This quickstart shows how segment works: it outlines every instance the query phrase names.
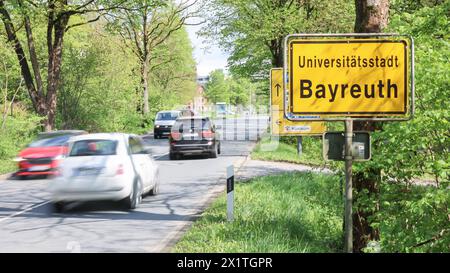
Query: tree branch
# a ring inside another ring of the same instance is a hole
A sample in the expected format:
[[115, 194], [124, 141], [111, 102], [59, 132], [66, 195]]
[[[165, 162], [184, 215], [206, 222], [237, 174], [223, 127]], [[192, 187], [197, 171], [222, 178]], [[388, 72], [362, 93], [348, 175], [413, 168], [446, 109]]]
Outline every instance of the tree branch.
[[96, 18], [80, 23], [78, 23], [70, 25], [65, 28], [65, 32], [66, 32], [71, 28], [80, 26], [95, 22], [99, 20], [103, 15], [104, 14], [102, 14], [98, 15]]
[[433, 242], [438, 240], [443, 237], [446, 233], [450, 231], [450, 229], [442, 229], [438, 234], [434, 236], [430, 239], [417, 244], [413, 246], [414, 248], [417, 247]]
[[[28, 15], [24, 13], [24, 23], [25, 27], [28, 46], [29, 53], [30, 55], [30, 59], [32, 66], [34, 74], [35, 80], [37, 86], [37, 90], [38, 96], [42, 96], [43, 92], [43, 83], [40, 71], [40, 67], [37, 56], [35, 46], [30, 20]], [[23, 9], [23, 5], [22, 1], [18, 1], [19, 6]]]
[[38, 99], [36, 89], [34, 84], [33, 79], [26, 57], [25, 53], [21, 44], [18, 38], [14, 29], [11, 18], [8, 12], [5, 7], [3, 0], [0, 0], [0, 16], [4, 24], [6, 33], [7, 33], [8, 42], [12, 43], [20, 65], [21, 71], [23, 77], [33, 106], [36, 113], [40, 113], [38, 111], [37, 103]]

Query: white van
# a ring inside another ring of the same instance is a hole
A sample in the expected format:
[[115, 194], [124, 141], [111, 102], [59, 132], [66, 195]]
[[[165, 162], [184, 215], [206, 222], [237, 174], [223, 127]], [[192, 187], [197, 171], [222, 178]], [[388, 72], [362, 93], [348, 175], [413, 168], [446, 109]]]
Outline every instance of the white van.
[[171, 131], [171, 129], [177, 118], [181, 116], [181, 111], [162, 111], [158, 112], [155, 118], [154, 131], [154, 138], [156, 139], [160, 138], [164, 136], [169, 136]]

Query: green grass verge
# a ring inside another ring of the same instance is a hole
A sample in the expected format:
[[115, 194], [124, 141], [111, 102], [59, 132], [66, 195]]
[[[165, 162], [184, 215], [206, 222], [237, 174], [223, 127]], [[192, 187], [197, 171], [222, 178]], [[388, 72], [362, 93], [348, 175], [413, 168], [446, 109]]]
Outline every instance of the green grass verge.
[[0, 159], [0, 175], [16, 171], [17, 169], [17, 162], [12, 161], [12, 159]]
[[304, 141], [303, 152], [301, 155], [298, 155], [296, 146], [291, 144], [287, 144], [282, 142], [279, 142], [275, 150], [266, 151], [263, 145], [267, 145], [270, 143], [270, 139], [267, 138], [258, 143], [253, 151], [252, 150], [251, 157], [252, 159], [261, 160], [274, 161], [295, 163], [311, 165], [325, 165], [325, 162], [322, 157], [322, 152], [319, 140], [315, 140], [307, 139], [307, 137], [304, 137]]
[[177, 244], [174, 248], [173, 252], [192, 252], [197, 253], [208, 252], [255, 252], [259, 253], [268, 252], [293, 252], [297, 253], [312, 252], [340, 252], [342, 248], [342, 199], [340, 195], [340, 185], [338, 177], [334, 176], [310, 173], [292, 173], [282, 175], [261, 177], [245, 183], [236, 183], [235, 188], [235, 220], [227, 223], [226, 214], [226, 195], [224, 194], [215, 201], [210, 208], [205, 211], [200, 219], [194, 223], [192, 227]]

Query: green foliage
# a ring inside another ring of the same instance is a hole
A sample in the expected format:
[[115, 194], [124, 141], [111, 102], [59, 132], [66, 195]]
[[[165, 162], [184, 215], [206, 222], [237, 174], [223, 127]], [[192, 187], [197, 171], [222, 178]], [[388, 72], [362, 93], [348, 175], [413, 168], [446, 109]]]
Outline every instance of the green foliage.
[[448, 52], [450, 51], [449, 34], [450, 25], [447, 14], [450, 7], [450, 0], [444, 4], [431, 8], [426, 7], [418, 11], [413, 15], [406, 13], [392, 17], [390, 27], [387, 31], [413, 35], [415, 42], [415, 49], [416, 63], [415, 70], [416, 112], [414, 118], [407, 122], [394, 122], [384, 124], [383, 131], [373, 133], [373, 159], [371, 163], [362, 165], [361, 168], [382, 168], [386, 176], [401, 181], [408, 181], [416, 177], [431, 176], [437, 182], [444, 182], [449, 180], [450, 160], [449, 156], [450, 138], [450, 123], [448, 118], [450, 114], [450, 75], [446, 72], [450, 71], [450, 65]]
[[[188, 102], [194, 97], [196, 89], [196, 77], [195, 62], [192, 56], [192, 48], [186, 31], [183, 25], [188, 18], [194, 17], [196, 12], [190, 9], [188, 1], [182, 2], [168, 1], [140, 0], [129, 3], [132, 9], [123, 10], [119, 9], [112, 12], [113, 20], [108, 20], [106, 27], [111, 33], [118, 34], [122, 39], [123, 45], [133, 53], [137, 59], [139, 66], [135, 73], [140, 75], [140, 87], [138, 91], [141, 95], [138, 108], [143, 114], [152, 115], [162, 109], [185, 107]], [[151, 104], [144, 101], [147, 95]]]
[[213, 103], [220, 102], [229, 102], [230, 93], [229, 89], [229, 85], [227, 84], [223, 70], [215, 70], [210, 73], [210, 80], [206, 86], [205, 91], [205, 93], [209, 101]]
[[416, 186], [408, 188], [401, 184], [383, 183], [381, 191], [381, 208], [378, 222], [372, 224], [381, 228], [381, 244], [383, 252], [449, 252], [450, 248], [450, 231], [448, 206], [450, 198], [450, 191], [446, 188], [436, 188], [428, 186]]
[[[376, 141], [383, 143], [376, 152], [380, 155], [375, 158], [374, 162], [382, 166], [386, 177], [390, 180], [395, 180], [407, 183], [399, 184], [383, 183], [382, 206], [379, 218], [380, 226], [385, 232], [382, 236], [382, 247], [387, 251], [424, 252], [448, 252], [450, 248], [450, 237], [448, 229], [450, 223], [448, 206], [450, 198], [450, 194], [448, 190], [450, 177], [450, 160], [449, 156], [450, 140], [450, 124], [449, 120], [450, 112], [450, 85], [449, 34], [450, 25], [448, 15], [450, 8], [450, 0], [439, 5], [420, 9], [412, 14], [405, 13], [394, 16], [391, 20], [390, 30], [412, 35], [415, 39], [416, 59], [416, 115], [412, 121], [405, 123], [394, 123], [386, 125], [383, 132], [376, 135]], [[434, 183], [432, 187], [412, 187], [408, 184], [416, 177], [431, 178]], [[443, 235], [438, 235], [446, 229]]]
[[425, 7], [430, 7], [434, 6], [439, 5], [446, 1], [447, 0], [390, 0], [390, 5], [389, 7], [391, 16], [395, 14], [408, 13], [412, 13]]
[[341, 232], [342, 228], [342, 204], [339, 182], [337, 177], [310, 173], [293, 173], [281, 175], [261, 177], [245, 183], [237, 183], [235, 187], [235, 220], [229, 224], [226, 219], [226, 199], [224, 195], [214, 202], [212, 206], [204, 212], [201, 219], [195, 222], [193, 226], [175, 247], [174, 252], [259, 252], [301, 252], [341, 252], [342, 248]]
[[154, 59], [150, 74], [151, 85], [150, 92], [151, 109], [152, 113], [165, 109], [179, 108], [182, 105], [186, 105], [194, 96], [197, 88], [196, 79], [196, 64], [193, 58], [193, 49], [185, 27], [180, 28], [182, 29], [176, 31], [152, 52], [152, 56]]
[[225, 50], [230, 53], [229, 63], [231, 74], [246, 77], [266, 78], [269, 69], [279, 63], [281, 54], [282, 40], [287, 34], [298, 33], [308, 33], [351, 32], [354, 20], [354, 11], [353, 2], [344, 0], [332, 1], [323, 1], [319, 0], [307, 1], [238, 0], [234, 1], [224, 0], [215, 0], [208, 3], [206, 10], [208, 24], [203, 28], [203, 35], [218, 43]]
[[[354, 172], [362, 172], [368, 177], [373, 169], [382, 170], [381, 185], [381, 205], [379, 213], [371, 219], [373, 226], [381, 227], [382, 251], [419, 252], [448, 252], [450, 247], [447, 233], [435, 240], [426, 242], [447, 228], [450, 224], [448, 206], [450, 198], [448, 191], [450, 176], [450, 159], [449, 155], [450, 141], [450, 86], [449, 33], [450, 25], [448, 15], [450, 8], [450, 1], [446, 1], [438, 5], [408, 10], [414, 13], [405, 12], [392, 15], [387, 32], [394, 32], [413, 36], [415, 44], [415, 106], [416, 110], [414, 118], [407, 122], [392, 122], [383, 124], [383, 130], [372, 134], [372, 161], [355, 165]], [[365, 210], [373, 210], [376, 206], [376, 196], [370, 197], [361, 192], [357, 206]], [[418, 180], [431, 180], [432, 187], [413, 186]], [[413, 247], [422, 242], [428, 243], [421, 246]]]
[[205, 88], [205, 93], [209, 101], [213, 103], [220, 102], [225, 102], [237, 106], [247, 106], [250, 102], [251, 96], [257, 98], [259, 104], [263, 105], [263, 101], [259, 101], [260, 94], [257, 92], [260, 88], [260, 84], [254, 82], [247, 78], [226, 76], [222, 70], [215, 70], [210, 73], [210, 80]]
[[[12, 116], [10, 112], [5, 116], [4, 128], [0, 128], [0, 174], [12, 171], [16, 169], [16, 165], [13, 160], [19, 151], [34, 138], [38, 131], [38, 126], [41, 118], [28, 112], [22, 107], [19, 105], [14, 105]], [[0, 107], [3, 108], [5, 102], [0, 100]], [[0, 123], [4, 122], [0, 118]]]
[[[88, 20], [95, 19], [98, 14], [87, 12], [82, 15], [71, 15], [68, 26], [80, 24], [67, 31], [64, 38], [61, 79], [57, 102], [56, 129], [84, 129], [91, 132], [110, 131], [122, 131], [138, 133], [148, 132], [152, 126], [154, 115], [157, 111], [188, 103], [196, 91], [195, 64], [192, 55], [192, 48], [185, 28], [179, 29], [157, 46], [154, 45], [151, 52], [152, 66], [149, 72], [150, 84], [150, 113], [146, 115], [141, 114], [142, 97], [140, 67], [140, 61], [131, 49], [127, 48], [118, 32], [107, 31], [107, 21], [102, 18], [96, 22], [84, 25]], [[28, 15], [31, 23], [38, 61], [43, 81], [43, 89], [45, 94], [47, 82], [47, 1], [40, 2], [35, 5], [22, 1], [22, 6], [16, 1], [9, 1], [6, 5], [11, 12], [13, 23], [17, 26], [23, 25], [22, 14]], [[15, 52], [7, 46], [4, 26], [0, 23], [0, 56], [8, 71], [9, 89], [16, 89], [20, 84], [21, 76]], [[148, 4], [150, 8], [168, 9], [170, 5], [165, 1], [127, 1], [127, 5], [142, 9], [142, 4]], [[99, 7], [106, 8], [116, 5], [123, 6], [123, 1], [96, 1], [82, 7], [88, 10], [94, 10]], [[20, 90], [15, 98], [32, 111], [31, 102], [27, 93]], [[25, 32], [22, 26], [17, 34], [30, 61]], [[152, 21], [152, 28], [167, 19], [168, 14], [159, 11], [157, 21]], [[155, 30], [151, 39], [160, 39], [168, 33]], [[63, 7], [57, 7], [66, 10], [77, 9], [79, 3], [72, 3]], [[0, 82], [5, 81], [5, 75], [0, 73]], [[13, 92], [8, 92], [8, 99], [12, 98]]]
[[65, 45], [61, 87], [59, 92], [58, 109], [58, 118], [57, 127], [67, 129], [84, 129], [90, 132], [112, 131], [141, 132], [141, 115], [137, 113], [137, 96], [135, 91], [138, 86], [138, 78], [132, 74], [136, 66], [136, 60], [131, 53], [123, 50], [120, 46], [120, 40], [114, 36], [108, 35], [97, 25], [92, 26], [86, 25], [75, 31], [67, 33]]
[[19, 102], [24, 98], [28, 97], [21, 83], [20, 70], [18, 66], [16, 58], [13, 51], [6, 42], [4, 38], [0, 36], [0, 174], [12, 171], [16, 169], [16, 162], [12, 161], [20, 149], [24, 147], [38, 131], [40, 118], [32, 114], [27, 111], [27, 104]]
[[155, 113], [161, 110], [174, 108], [181, 104], [186, 104], [194, 94], [196, 86], [195, 79], [195, 63], [192, 56], [192, 48], [184, 27], [174, 33], [152, 53], [157, 64], [148, 74], [151, 80], [150, 93], [150, 108], [151, 112], [147, 115], [142, 115], [139, 110], [142, 101], [141, 96], [139, 66], [139, 62], [136, 56], [124, 45], [121, 39], [104, 30], [102, 23], [80, 27], [75, 31], [69, 32], [66, 37], [62, 77], [62, 81], [58, 103], [58, 128], [84, 129], [90, 132], [117, 131], [140, 133], [146, 133], [151, 129]]

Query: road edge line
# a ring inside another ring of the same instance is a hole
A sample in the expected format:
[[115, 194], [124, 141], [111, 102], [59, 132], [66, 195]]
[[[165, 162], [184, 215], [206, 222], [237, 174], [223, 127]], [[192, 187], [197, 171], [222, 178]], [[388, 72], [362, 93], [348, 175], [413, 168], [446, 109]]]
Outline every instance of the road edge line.
[[43, 201], [43, 202], [32, 205], [22, 210], [7, 216], [0, 218], [0, 223], [9, 219], [11, 219], [28, 211], [38, 207], [42, 206], [51, 202], [51, 200], [46, 200], [48, 201]]
[[[226, 180], [226, 172], [224, 175], [217, 179], [213, 189], [207, 194], [202, 205], [199, 209], [194, 211], [192, 215], [188, 216], [181, 221], [187, 222], [180, 225], [182, 226], [172, 232], [163, 239], [164, 246], [160, 248], [158, 252], [163, 253], [171, 253], [172, 249], [176, 244], [189, 229], [193, 224], [201, 215], [221, 194], [225, 193], [226, 183], [220, 183]], [[256, 142], [254, 142], [250, 150], [249, 154], [242, 159], [241, 159], [232, 164], [237, 168], [236, 173], [241, 169], [251, 156], [251, 153], [256, 145]]]

